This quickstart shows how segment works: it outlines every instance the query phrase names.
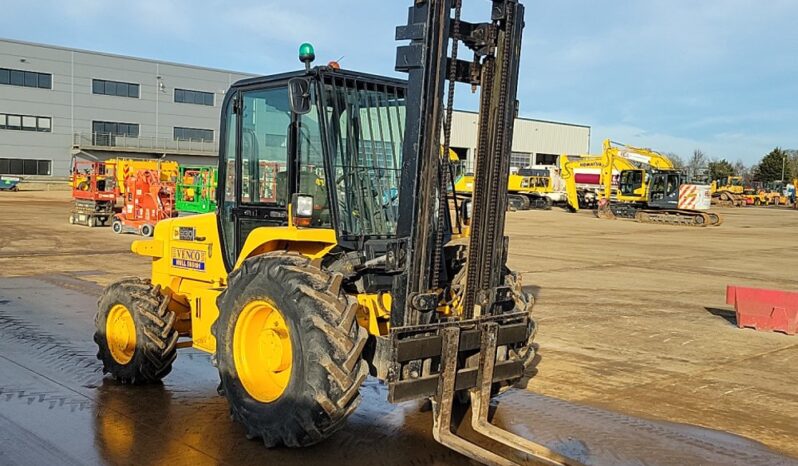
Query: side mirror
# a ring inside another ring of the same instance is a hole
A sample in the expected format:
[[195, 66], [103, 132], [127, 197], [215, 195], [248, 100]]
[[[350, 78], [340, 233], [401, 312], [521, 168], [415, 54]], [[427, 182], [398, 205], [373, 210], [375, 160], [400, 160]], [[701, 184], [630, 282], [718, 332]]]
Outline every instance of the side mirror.
[[310, 84], [309, 80], [302, 78], [294, 78], [288, 81], [290, 106], [293, 113], [301, 115], [309, 113], [311, 107], [310, 90]]

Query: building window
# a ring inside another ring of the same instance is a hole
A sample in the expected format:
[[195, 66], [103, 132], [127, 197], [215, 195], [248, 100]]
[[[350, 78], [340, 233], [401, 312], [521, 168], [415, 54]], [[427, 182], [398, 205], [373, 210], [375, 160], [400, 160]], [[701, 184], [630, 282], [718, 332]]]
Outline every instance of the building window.
[[18, 70], [14, 69], [0, 68], [0, 84], [46, 89], [52, 89], [52, 75], [47, 73], [42, 73], [30, 71]]
[[135, 98], [139, 98], [139, 84], [121, 82], [95, 79], [92, 79], [92, 90], [93, 94]]
[[510, 166], [518, 168], [525, 168], [531, 165], [531, 153], [519, 152], [511, 152], [511, 161]]
[[539, 165], [556, 165], [558, 161], [559, 156], [555, 154], [551, 154], [538, 153], [536, 156], [536, 163]]
[[93, 139], [93, 144], [99, 146], [117, 146], [116, 137], [135, 138], [139, 138], [139, 125], [130, 123], [94, 121], [92, 124]]
[[51, 160], [21, 159], [0, 158], [0, 174], [7, 175], [38, 175], [47, 176], [51, 175]]
[[130, 123], [94, 121], [92, 127], [94, 133], [101, 134], [106, 134], [118, 136], [139, 137], [139, 125]]
[[176, 127], [174, 129], [174, 140], [188, 140], [208, 142], [213, 142], [213, 130]]
[[174, 101], [180, 103], [185, 103], [210, 106], [214, 106], [214, 93], [181, 89], [174, 89]]
[[4, 114], [0, 113], [0, 129], [45, 132], [51, 132], [51, 117], [46, 117], [23, 115]]

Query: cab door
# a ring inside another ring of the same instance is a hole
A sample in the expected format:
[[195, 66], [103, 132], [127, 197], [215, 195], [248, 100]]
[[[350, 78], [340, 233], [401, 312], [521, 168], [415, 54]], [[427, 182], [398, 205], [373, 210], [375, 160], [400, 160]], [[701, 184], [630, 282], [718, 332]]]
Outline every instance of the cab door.
[[665, 209], [672, 209], [678, 207], [679, 191], [682, 181], [680, 173], [672, 172], [652, 173], [651, 178], [649, 201], [649, 206]]
[[273, 86], [238, 90], [228, 103], [223, 118], [220, 173], [224, 178], [224, 191], [220, 194], [219, 223], [225, 261], [228, 271], [232, 269], [249, 234], [255, 228], [265, 226], [283, 226], [288, 224], [287, 210], [291, 192], [295, 190], [289, 154], [292, 146], [292, 113], [289, 107], [287, 86], [283, 84]]

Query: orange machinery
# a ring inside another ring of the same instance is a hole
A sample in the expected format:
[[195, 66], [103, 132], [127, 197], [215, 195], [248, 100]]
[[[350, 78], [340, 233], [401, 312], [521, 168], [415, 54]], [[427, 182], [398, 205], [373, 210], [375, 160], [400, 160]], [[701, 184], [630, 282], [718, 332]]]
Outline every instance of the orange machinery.
[[154, 229], [158, 221], [178, 216], [175, 207], [175, 182], [171, 180], [162, 180], [162, 174], [157, 170], [139, 170], [125, 179], [125, 191], [122, 212], [115, 215], [112, 225], [113, 231], [118, 234], [125, 232], [135, 233], [148, 237], [153, 235]]

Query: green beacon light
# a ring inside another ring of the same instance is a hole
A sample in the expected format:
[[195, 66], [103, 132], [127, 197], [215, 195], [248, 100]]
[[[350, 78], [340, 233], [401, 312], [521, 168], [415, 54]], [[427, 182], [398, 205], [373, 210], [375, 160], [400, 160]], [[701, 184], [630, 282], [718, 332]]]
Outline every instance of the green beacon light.
[[306, 70], [310, 70], [310, 65], [315, 59], [315, 51], [313, 46], [309, 43], [302, 43], [299, 48], [299, 60], [305, 64]]

